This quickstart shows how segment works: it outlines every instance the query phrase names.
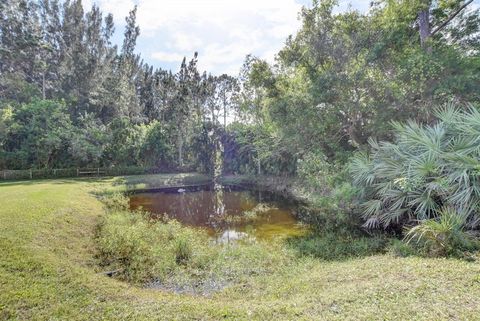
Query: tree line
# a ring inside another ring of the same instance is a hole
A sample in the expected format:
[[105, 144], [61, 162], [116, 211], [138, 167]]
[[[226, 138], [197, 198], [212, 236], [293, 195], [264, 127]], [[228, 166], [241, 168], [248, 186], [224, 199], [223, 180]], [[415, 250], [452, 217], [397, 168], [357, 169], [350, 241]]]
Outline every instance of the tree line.
[[202, 159], [196, 151], [208, 149], [211, 130], [226, 126], [227, 120], [235, 116], [234, 103], [238, 86], [236, 79], [226, 74], [218, 76], [199, 71], [197, 65], [197, 53], [188, 61], [185, 57], [177, 73], [154, 67], [144, 62], [140, 54], [135, 53], [136, 41], [141, 31], [136, 23], [136, 7], [128, 14], [121, 48], [111, 41], [115, 28], [112, 14], [104, 15], [95, 4], [86, 12], [80, 0], [69, 1], [47, 0], [1, 0], [0, 5], [0, 167], [9, 169], [28, 168], [52, 168], [56, 167], [132, 165], [161, 167], [167, 169], [209, 167], [209, 159]]
[[470, 0], [375, 0], [365, 14], [351, 9], [338, 14], [336, 0], [316, 0], [300, 12], [301, 29], [288, 38], [273, 63], [248, 55], [237, 77], [226, 75], [215, 76], [197, 69], [198, 54], [182, 62], [178, 72], [159, 69], [145, 63], [134, 50], [140, 31], [136, 23], [136, 7], [127, 16], [122, 46], [118, 47], [111, 40], [115, 30], [111, 14], [104, 15], [96, 5], [85, 12], [80, 1], [33, 0], [1, 0], [0, 18], [0, 167], [9, 169], [125, 165], [153, 166], [168, 169], [191, 169], [212, 172], [216, 158], [221, 154], [224, 172], [287, 175], [311, 172], [307, 167], [323, 163], [344, 165], [354, 152], [369, 149], [368, 139], [393, 140], [391, 121], [413, 120], [430, 125], [435, 119], [434, 106], [448, 102], [479, 104], [480, 95], [480, 16]]

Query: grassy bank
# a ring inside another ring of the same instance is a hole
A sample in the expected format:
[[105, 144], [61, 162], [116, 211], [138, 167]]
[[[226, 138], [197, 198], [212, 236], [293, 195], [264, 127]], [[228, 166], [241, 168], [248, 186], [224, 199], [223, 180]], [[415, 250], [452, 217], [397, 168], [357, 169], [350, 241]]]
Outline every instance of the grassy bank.
[[121, 191], [138, 188], [154, 188], [201, 181], [206, 178], [193, 174], [184, 176], [170, 175], [137, 176], [95, 180], [50, 180], [0, 183], [0, 320], [190, 320], [194, 319], [209, 320], [293, 320], [395, 320], [399, 319], [422, 320], [480, 319], [480, 263], [454, 259], [400, 258], [388, 254], [338, 261], [324, 261], [309, 257], [297, 258], [296, 262], [262, 275], [253, 275], [208, 296], [181, 294], [133, 286], [101, 274], [94, 259], [95, 248], [94, 237], [97, 226], [105, 213], [102, 203], [94, 196], [101, 191]]

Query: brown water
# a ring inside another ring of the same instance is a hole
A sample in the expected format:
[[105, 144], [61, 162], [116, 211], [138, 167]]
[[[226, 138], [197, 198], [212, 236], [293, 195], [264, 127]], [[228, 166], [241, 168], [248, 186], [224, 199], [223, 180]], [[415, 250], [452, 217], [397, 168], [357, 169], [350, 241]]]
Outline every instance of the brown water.
[[160, 218], [166, 216], [189, 226], [205, 228], [210, 235], [220, 242], [226, 242], [246, 237], [258, 239], [270, 239], [274, 237], [283, 237], [303, 234], [306, 228], [295, 219], [295, 205], [270, 193], [246, 190], [242, 190], [237, 187], [225, 186], [201, 186], [190, 188], [164, 190], [157, 192], [150, 192], [133, 194], [130, 198], [130, 206], [133, 210], [141, 208]]

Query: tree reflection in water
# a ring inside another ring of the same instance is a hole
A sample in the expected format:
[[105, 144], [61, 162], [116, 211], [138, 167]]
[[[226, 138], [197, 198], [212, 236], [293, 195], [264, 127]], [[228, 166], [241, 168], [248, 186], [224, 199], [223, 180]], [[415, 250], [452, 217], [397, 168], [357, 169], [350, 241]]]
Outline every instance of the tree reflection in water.
[[[297, 235], [304, 230], [298, 223], [293, 214], [295, 209], [293, 205], [278, 201], [271, 195], [256, 191], [241, 190], [235, 187], [217, 185], [198, 187], [192, 190], [184, 190], [179, 193], [179, 189], [152, 193], [143, 193], [131, 195], [130, 204], [132, 209], [143, 208], [157, 217], [165, 217], [175, 219], [186, 225], [204, 228], [216, 241], [224, 243], [246, 237], [255, 238], [268, 238], [285, 235]], [[245, 214], [254, 211], [259, 208], [263, 209], [251, 220], [245, 219]]]

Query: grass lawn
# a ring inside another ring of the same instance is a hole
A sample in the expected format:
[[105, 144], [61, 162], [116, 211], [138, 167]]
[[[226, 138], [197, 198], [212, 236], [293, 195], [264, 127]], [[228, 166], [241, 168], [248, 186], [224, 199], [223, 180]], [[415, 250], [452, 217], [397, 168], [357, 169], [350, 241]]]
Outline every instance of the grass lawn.
[[0, 183], [0, 320], [295, 320], [480, 320], [480, 263], [454, 259], [398, 258], [388, 254], [341, 261], [325, 261], [303, 258], [296, 264], [271, 275], [251, 278], [244, 282], [227, 288], [210, 296], [198, 296], [171, 293], [135, 287], [100, 274], [95, 266], [93, 237], [97, 224], [104, 213], [103, 205], [94, 195], [100, 191], [169, 186], [199, 182], [207, 178], [192, 174], [139, 176], [105, 179], [73, 179], [9, 182]]

